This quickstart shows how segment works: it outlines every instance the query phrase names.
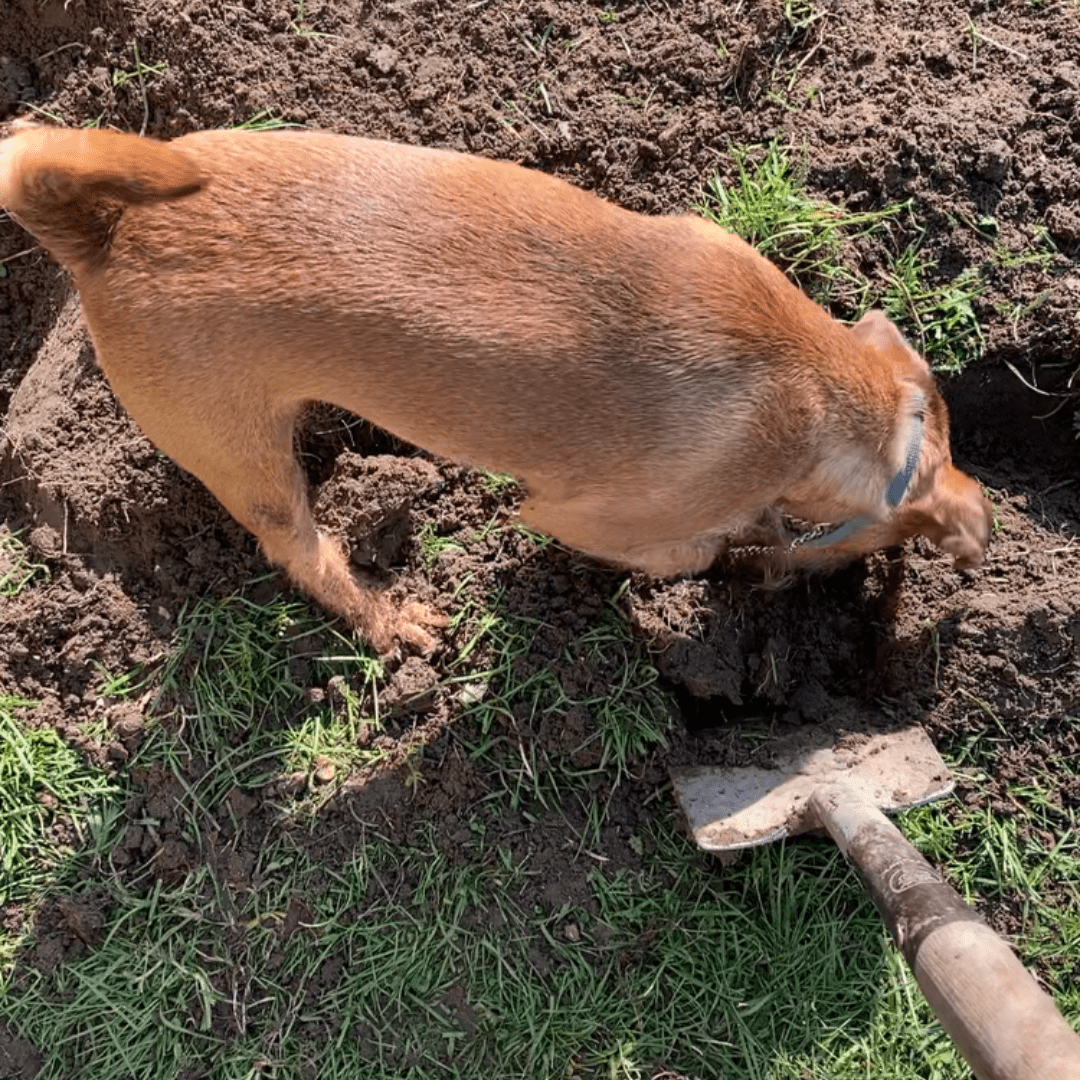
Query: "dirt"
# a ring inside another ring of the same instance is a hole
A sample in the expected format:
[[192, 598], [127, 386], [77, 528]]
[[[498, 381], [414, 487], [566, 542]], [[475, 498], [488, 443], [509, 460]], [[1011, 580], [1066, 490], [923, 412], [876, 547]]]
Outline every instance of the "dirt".
[[[1080, 10], [1075, 3], [913, 3], [822, 0], [816, 5], [761, 3], [583, 3], [579, 0], [326, 2], [269, 0], [220, 5], [197, 0], [15, 0], [0, 23], [0, 120], [35, 107], [75, 124], [93, 122], [164, 137], [247, 121], [268, 109], [289, 123], [479, 153], [549, 171], [638, 212], [681, 213], [714, 173], [734, 175], [729, 147], [783, 136], [806, 157], [809, 190], [860, 211], [911, 198], [919, 224], [849, 246], [862, 273], [880, 285], [887, 255], [918, 239], [937, 283], [978, 267], [989, 285], [975, 305], [986, 335], [985, 356], [943, 387], [952, 412], [955, 459], [993, 492], [999, 522], [986, 568], [962, 573], [924, 542], [770, 593], [730, 565], [692, 581], [664, 583], [619, 574], [508, 529], [515, 494], [496, 495], [465, 469], [424, 459], [356, 420], [316, 409], [301, 445], [325, 524], [357, 542], [356, 562], [439, 609], [500, 594], [506, 614], [541, 620], [521, 671], [553, 665], [572, 698], [612, 677], [601, 661], [565, 650], [614, 603], [632, 620], [637, 650], [652, 657], [676, 703], [669, 735], [612, 791], [600, 852], [616, 866], [636, 863], [630, 836], [637, 821], [674, 808], [653, 797], [670, 764], [750, 761], [747, 724], [782, 734], [804, 723], [859, 730], [870, 716], [923, 724], [943, 750], [991, 731], [997, 801], [1007, 784], [1080, 749], [1062, 718], [1080, 711], [1080, 453], [1069, 386], [1080, 355]], [[103, 700], [100, 671], [122, 672], [161, 656], [187, 599], [235, 592], [266, 570], [253, 542], [192, 479], [155, 452], [117, 405], [96, 368], [64, 275], [12, 222], [0, 219], [0, 513], [49, 573], [14, 598], [0, 598], [0, 692], [42, 701], [31, 722], [53, 725], [93, 760], [119, 767], [142, 741], [142, 705]], [[428, 821], [451, 852], [485, 783], [454, 732], [461, 700], [443, 678], [469, 627], [460, 627], [430, 663], [414, 657], [389, 674], [384, 699], [401, 723], [379, 739], [424, 738], [423, 785], [409, 785], [405, 763], [347, 778], [307, 842], [328, 865], [345, 855], [354, 823], [376, 817], [389, 837], [406, 840]], [[269, 825], [276, 788], [233, 793], [205, 850], [188, 850], [175, 823], [176, 778], [143, 769], [127, 816], [134, 823], [154, 801], [155, 837], [131, 824], [113, 861], [170, 878], [204, 858], [241, 881]], [[529, 851], [543, 869], [535, 901], [553, 908], [591, 896], [563, 816], [532, 823], [509, 811], [499, 826], [506, 846]], [[94, 943], [102, 914], [49, 904], [38, 914], [30, 962], [47, 970]], [[548, 754], [581, 754], [596, 721], [574, 707], [514, 734]], [[33, 1076], [37, 1052], [0, 1028], [0, 1073]], [[470, 542], [425, 566], [420, 532]], [[1062, 807], [1080, 804], [1076, 782], [1049, 793]], [[1000, 250], [1048, 253], [1043, 260], [1002, 259]], [[105, 719], [109, 735], [88, 736], [85, 722]], [[1006, 905], [988, 912], [1002, 929], [1013, 919]], [[162, 70], [135, 78], [137, 58]]]

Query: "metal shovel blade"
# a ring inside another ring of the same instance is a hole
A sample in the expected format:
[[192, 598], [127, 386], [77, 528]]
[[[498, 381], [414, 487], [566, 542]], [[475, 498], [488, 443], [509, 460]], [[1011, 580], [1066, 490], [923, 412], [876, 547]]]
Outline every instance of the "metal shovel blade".
[[899, 731], [839, 735], [835, 729], [804, 729], [772, 748], [776, 767], [765, 769], [754, 766], [727, 769], [703, 767], [676, 769], [671, 772], [675, 793], [700, 848], [721, 853], [766, 844], [821, 827], [809, 805], [810, 794], [819, 787], [841, 780], [857, 783], [879, 809], [891, 812], [928, 803], [953, 791], [953, 778], [923, 729], [917, 726]]

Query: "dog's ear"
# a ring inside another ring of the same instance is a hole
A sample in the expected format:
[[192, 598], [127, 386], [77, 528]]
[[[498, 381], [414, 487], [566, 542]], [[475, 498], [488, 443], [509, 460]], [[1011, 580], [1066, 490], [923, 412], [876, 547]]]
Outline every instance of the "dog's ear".
[[860, 342], [870, 345], [886, 355], [897, 349], [902, 349], [912, 364], [922, 373], [929, 375], [930, 371], [928, 364], [910, 345], [896, 326], [882, 311], [874, 309], [868, 312], [850, 328]]

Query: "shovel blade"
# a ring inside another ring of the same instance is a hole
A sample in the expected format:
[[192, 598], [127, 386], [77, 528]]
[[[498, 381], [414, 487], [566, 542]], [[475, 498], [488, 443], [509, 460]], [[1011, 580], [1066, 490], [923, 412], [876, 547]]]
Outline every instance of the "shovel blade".
[[707, 851], [722, 852], [764, 845], [789, 836], [821, 828], [808, 802], [815, 788], [839, 781], [857, 783], [880, 810], [893, 812], [931, 802], [950, 793], [955, 785], [952, 776], [923, 729], [917, 726], [899, 731], [839, 735], [835, 730], [808, 729], [776, 745], [773, 751], [776, 766], [766, 769], [753, 766], [729, 769], [701, 767], [671, 770], [675, 794], [699, 846]]

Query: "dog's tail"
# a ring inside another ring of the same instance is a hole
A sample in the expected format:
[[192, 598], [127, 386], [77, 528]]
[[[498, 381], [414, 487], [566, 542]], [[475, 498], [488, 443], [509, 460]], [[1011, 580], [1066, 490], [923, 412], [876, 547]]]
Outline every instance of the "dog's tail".
[[198, 191], [206, 181], [186, 154], [161, 142], [139, 136], [105, 131], [35, 127], [20, 131], [0, 143], [0, 202], [54, 257], [74, 271], [98, 267], [107, 257], [111, 235], [126, 205], [177, 198]]

